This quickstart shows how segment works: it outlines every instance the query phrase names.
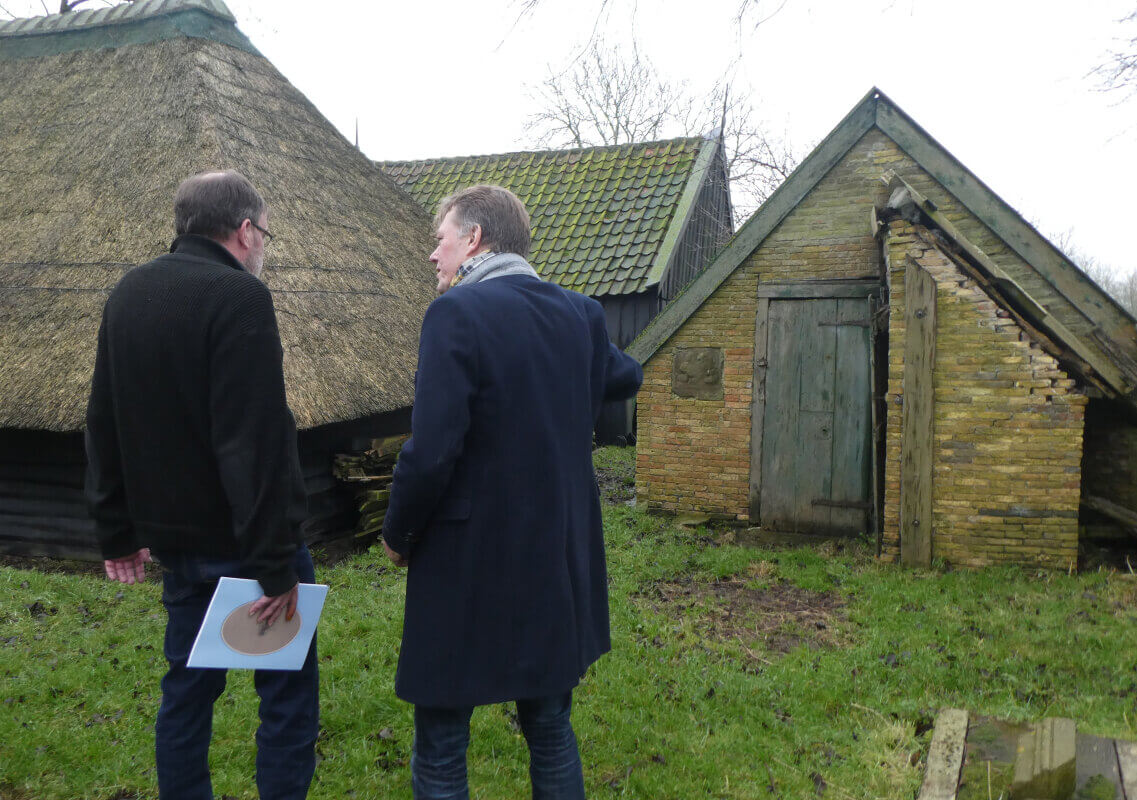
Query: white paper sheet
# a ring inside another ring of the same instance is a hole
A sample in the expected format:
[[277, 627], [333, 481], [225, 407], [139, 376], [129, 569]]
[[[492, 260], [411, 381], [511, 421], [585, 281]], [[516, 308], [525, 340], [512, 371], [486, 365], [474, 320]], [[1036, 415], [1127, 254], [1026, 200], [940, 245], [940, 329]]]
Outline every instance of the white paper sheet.
[[271, 627], [265, 627], [248, 615], [248, 606], [263, 595], [260, 585], [256, 580], [222, 577], [219, 582], [189, 656], [188, 667], [206, 668], [298, 670], [302, 667], [319, 620], [329, 586], [314, 584], [299, 584], [297, 612], [291, 621], [286, 621], [282, 613]]

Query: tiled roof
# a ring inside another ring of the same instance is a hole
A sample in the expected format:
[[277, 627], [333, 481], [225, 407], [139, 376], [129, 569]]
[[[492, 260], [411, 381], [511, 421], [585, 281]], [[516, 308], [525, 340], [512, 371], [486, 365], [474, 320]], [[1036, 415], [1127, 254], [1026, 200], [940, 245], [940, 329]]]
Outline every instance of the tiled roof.
[[563, 286], [593, 296], [641, 292], [658, 282], [662, 273], [659, 259], [666, 259], [676, 238], [667, 236], [671, 224], [682, 225], [684, 191], [695, 170], [702, 147], [713, 148], [714, 141], [697, 137], [617, 146], [414, 161], [378, 163], [424, 207], [433, 213], [442, 197], [462, 188], [481, 183], [501, 184], [517, 194], [530, 212], [533, 235], [531, 262], [543, 276]]

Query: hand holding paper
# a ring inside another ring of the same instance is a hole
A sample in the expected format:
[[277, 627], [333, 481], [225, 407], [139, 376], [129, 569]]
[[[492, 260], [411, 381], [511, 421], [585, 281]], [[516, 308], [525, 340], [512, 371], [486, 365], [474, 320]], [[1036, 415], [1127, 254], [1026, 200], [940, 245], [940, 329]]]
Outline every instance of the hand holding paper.
[[[298, 670], [302, 667], [314, 635], [328, 589], [327, 585], [299, 584], [278, 597], [265, 597], [259, 583], [254, 580], [223, 577], [219, 582], [189, 656], [187, 666], [195, 668], [225, 668]], [[265, 623], [274, 610], [273, 623]], [[291, 618], [283, 611], [292, 610]]]
[[257, 615], [257, 621], [271, 626], [279, 616], [282, 610], [286, 609], [285, 619], [290, 622], [296, 611], [298, 599], [298, 584], [288, 591], [280, 595], [272, 597], [266, 595], [253, 603], [249, 611], [250, 616]]

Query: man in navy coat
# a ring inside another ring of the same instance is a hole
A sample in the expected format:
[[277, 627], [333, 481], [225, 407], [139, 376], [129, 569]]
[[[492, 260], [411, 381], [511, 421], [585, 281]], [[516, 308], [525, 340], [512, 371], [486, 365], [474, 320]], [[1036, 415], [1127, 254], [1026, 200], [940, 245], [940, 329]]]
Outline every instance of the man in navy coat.
[[529, 752], [534, 798], [584, 797], [581, 763], [570, 719], [572, 690], [591, 663], [610, 649], [606, 568], [598, 491], [591, 459], [592, 431], [603, 402], [633, 397], [643, 379], [639, 364], [609, 342], [602, 308], [596, 301], [541, 280], [526, 260], [530, 245], [529, 216], [516, 196], [499, 186], [475, 186], [444, 199], [436, 216], [438, 246], [432, 255], [440, 295], [428, 309], [422, 325], [411, 438], [404, 447], [396, 468], [383, 534], [389, 557], [408, 570], [403, 637], [396, 680], [397, 696], [416, 705], [412, 781], [416, 798], [468, 798], [466, 762], [470, 717], [475, 706], [514, 700]]

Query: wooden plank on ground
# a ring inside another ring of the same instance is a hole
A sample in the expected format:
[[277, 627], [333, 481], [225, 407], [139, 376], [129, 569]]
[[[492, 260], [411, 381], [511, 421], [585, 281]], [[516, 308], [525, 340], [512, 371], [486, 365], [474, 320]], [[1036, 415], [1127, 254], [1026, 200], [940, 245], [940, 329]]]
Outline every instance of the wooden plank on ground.
[[1031, 731], [1020, 737], [1014, 768], [1014, 777], [1011, 792], [1012, 797], [1032, 798], [1071, 797], [1076, 784], [1077, 772], [1076, 757], [1077, 753], [1075, 721], [1065, 718], [1046, 718], [1033, 726]]
[[964, 749], [968, 725], [968, 714], [966, 710], [956, 709], [944, 709], [939, 714], [936, 721], [926, 769], [925, 778], [917, 800], [955, 800], [964, 757]]
[[1137, 743], [1118, 740], [1116, 744], [1117, 756], [1124, 795], [1123, 800], [1137, 800]]
[[1121, 791], [1117, 750], [1113, 739], [1078, 733], [1076, 737], [1076, 768], [1075, 797], [1085, 797], [1096, 798], [1107, 792], [1115, 800]]
[[902, 563], [908, 566], [930, 566], [932, 554], [933, 411], [934, 405], [933, 371], [935, 360], [936, 307], [936, 284], [931, 275], [915, 263], [908, 263], [905, 274], [905, 325], [901, 459], [900, 535]]
[[763, 429], [766, 404], [767, 348], [768, 319], [770, 304], [770, 299], [759, 298], [757, 304], [753, 359], [752, 402], [751, 415], [749, 521], [752, 526], [760, 526], [762, 518], [761, 500], [763, 447]]

